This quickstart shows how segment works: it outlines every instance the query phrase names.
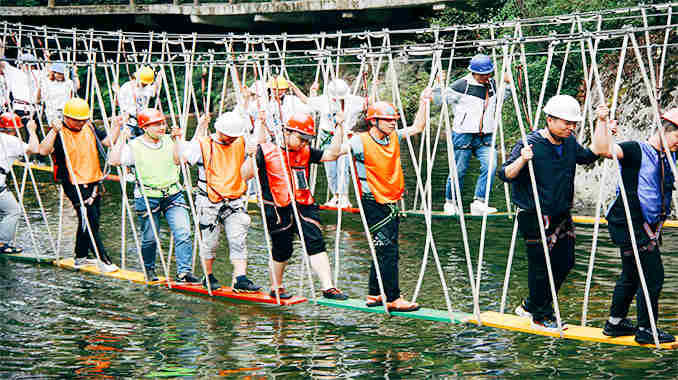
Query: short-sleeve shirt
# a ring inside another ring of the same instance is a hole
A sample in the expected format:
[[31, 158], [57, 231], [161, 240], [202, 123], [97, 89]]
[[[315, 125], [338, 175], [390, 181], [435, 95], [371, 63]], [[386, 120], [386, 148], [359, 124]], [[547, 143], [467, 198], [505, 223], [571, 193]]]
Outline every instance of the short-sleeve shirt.
[[[541, 135], [540, 131], [533, 131], [527, 137], [528, 143], [532, 145], [534, 155], [532, 160], [537, 186], [540, 204], [543, 214], [551, 216], [558, 216], [568, 211], [572, 208], [574, 193], [574, 185], [576, 165], [589, 164], [597, 160], [598, 156], [589, 149], [580, 145], [574, 136], [565, 139], [559, 148]], [[515, 178], [509, 180], [505, 175], [505, 168], [519, 158], [524, 145], [521, 139], [514, 147], [509, 158], [498, 172], [498, 176], [504, 181], [512, 184], [512, 200], [519, 208], [536, 213], [536, 209], [528, 166], [526, 164]], [[561, 148], [562, 152], [558, 153]]]
[[[347, 143], [350, 148], [355, 162], [356, 174], [360, 179], [362, 193], [371, 193], [366, 177], [366, 171], [364, 163], [364, 150], [362, 140], [359, 134], [354, 134], [344, 146], [345, 149]], [[397, 131], [399, 140], [400, 143], [406, 138], [405, 129], [401, 129]], [[378, 143], [385, 146], [389, 144], [389, 137], [387, 136], [382, 140], [374, 140]]]
[[5, 186], [7, 175], [11, 169], [11, 167], [16, 160], [24, 155], [28, 146], [28, 145], [15, 136], [8, 135], [4, 133], [0, 133], [0, 186]]
[[[57, 167], [56, 178], [60, 181], [64, 183], [70, 183], [70, 177], [68, 174], [68, 169], [66, 163], [64, 152], [63, 145], [61, 138], [61, 134], [55, 139], [53, 147], [53, 153], [54, 162]], [[106, 131], [102, 129], [93, 128], [96, 136], [99, 141], [104, 140], [107, 136]], [[87, 124], [84, 128], [88, 128]], [[95, 149], [99, 149], [96, 146]]]

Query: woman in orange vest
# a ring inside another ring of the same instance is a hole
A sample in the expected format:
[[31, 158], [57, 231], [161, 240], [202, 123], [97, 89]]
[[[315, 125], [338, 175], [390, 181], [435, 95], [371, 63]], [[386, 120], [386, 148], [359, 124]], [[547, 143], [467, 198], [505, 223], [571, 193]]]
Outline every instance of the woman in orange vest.
[[201, 236], [200, 243], [200, 254], [204, 261], [207, 275], [201, 282], [206, 289], [209, 278], [211, 290], [219, 289], [220, 285], [212, 271], [219, 239], [220, 230], [223, 226], [228, 241], [230, 258], [233, 266], [232, 287], [235, 292], [256, 292], [262, 289], [246, 277], [247, 261], [247, 234], [251, 220], [247, 212], [246, 181], [254, 176], [253, 159], [249, 158], [256, 150], [256, 145], [245, 143], [245, 132], [249, 121], [236, 112], [228, 112], [221, 115], [215, 122], [216, 133], [207, 136], [209, 116], [202, 117], [192, 141], [182, 150], [182, 157], [192, 165], [197, 165], [199, 169], [197, 186], [199, 190], [196, 200], [197, 214]]
[[[405, 300], [400, 293], [398, 273], [398, 243], [399, 211], [396, 202], [401, 199], [404, 189], [404, 179], [400, 156], [400, 141], [407, 137], [421, 133], [425, 127], [426, 115], [426, 101], [431, 100], [431, 90], [427, 89], [421, 94], [419, 107], [413, 126], [396, 131], [397, 122], [400, 117], [392, 104], [382, 101], [377, 102], [369, 106], [364, 121], [358, 123], [358, 126], [367, 124], [368, 130], [356, 134], [343, 146], [342, 153], [352, 152], [355, 163], [356, 172], [360, 180], [359, 184], [361, 201], [369, 229], [373, 236], [375, 249], [386, 297], [387, 306], [390, 311], [416, 311], [420, 305]], [[383, 305], [375, 268], [372, 263], [369, 277], [367, 306], [379, 306]]]
[[[71, 202], [77, 214], [78, 220], [78, 228], [76, 233], [75, 256], [75, 266], [98, 264], [96, 259], [88, 258], [88, 252], [99, 252], [102, 272], [111, 272], [118, 269], [107, 254], [99, 234], [100, 204], [100, 183], [104, 177], [99, 160], [99, 149], [103, 149], [100, 145], [108, 146], [117, 139], [120, 129], [119, 122], [115, 125], [110, 136], [104, 131], [94, 128], [90, 121], [90, 110], [85, 100], [78, 98], [72, 98], [65, 103], [63, 111], [63, 121], [52, 124], [52, 128], [42, 141], [39, 148], [41, 155], [53, 154], [54, 163], [55, 179], [61, 183], [65, 194]], [[82, 209], [76, 185], [81, 194], [88, 223], [83, 220]], [[96, 251], [87, 230], [87, 224], [89, 224], [96, 246]]]
[[[309, 172], [310, 164], [317, 164], [324, 161], [336, 160], [340, 155], [343, 133], [343, 115], [337, 115], [337, 130], [330, 146], [324, 150], [312, 149], [309, 144], [316, 134], [313, 119], [309, 114], [295, 113], [287, 121], [283, 130], [284, 146], [280, 147], [271, 142], [260, 145], [257, 150], [256, 157], [265, 208], [265, 217], [272, 243], [273, 269], [273, 285], [278, 284], [278, 289], [272, 289], [269, 295], [275, 299], [277, 290], [281, 299], [291, 298], [292, 294], [286, 293], [282, 284], [284, 270], [293, 252], [293, 237], [297, 230], [296, 222], [293, 217], [293, 208], [292, 201], [296, 203], [298, 213], [297, 217], [301, 226], [303, 238], [312, 268], [319, 277], [325, 298], [343, 300], [349, 298], [332, 285], [331, 269], [319, 223], [318, 209], [309, 187]], [[294, 194], [289, 193], [291, 187]], [[284, 160], [285, 167], [281, 166]], [[264, 134], [259, 130], [260, 136]]]

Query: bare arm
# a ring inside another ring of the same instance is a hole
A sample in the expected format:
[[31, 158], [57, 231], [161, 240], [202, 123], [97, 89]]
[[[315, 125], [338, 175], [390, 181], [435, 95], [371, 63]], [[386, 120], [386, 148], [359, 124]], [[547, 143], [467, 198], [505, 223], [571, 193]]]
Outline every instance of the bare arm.
[[200, 117], [198, 125], [192, 138], [191, 141], [195, 140], [198, 138], [208, 135], [209, 125], [211, 118], [209, 114], [204, 114]]
[[25, 152], [30, 155], [31, 154], [39, 153], [39, 142], [38, 137], [36, 133], [37, 125], [34, 120], [30, 120], [27, 124], [26, 128], [27, 128], [29, 136], [29, 140]]
[[513, 179], [517, 177], [521, 171], [525, 166], [533, 157], [532, 144], [522, 148], [521, 151], [521, 155], [512, 163], [508, 165], [504, 168], [504, 174], [507, 179]]
[[334, 135], [328, 148], [324, 150], [323, 155], [320, 161], [333, 161], [339, 158], [342, 154], [342, 148], [344, 133], [343, 125], [344, 117], [343, 112], [338, 112], [335, 117], [336, 127], [335, 125]]
[[118, 139], [120, 135], [121, 127], [123, 122], [123, 118], [120, 114], [119, 116], [115, 118], [111, 129], [111, 133], [102, 140], [102, 145], [107, 147], [111, 147]]
[[130, 135], [130, 131], [128, 129], [124, 129], [120, 134], [120, 138], [117, 140], [109, 153], [109, 163], [113, 166], [121, 166], [121, 160], [122, 150], [125, 145], [127, 140]]
[[308, 104], [309, 100], [309, 99], [295, 84], [290, 81], [289, 80], [290, 87], [294, 93], [304, 104]]
[[590, 149], [598, 156], [610, 159], [612, 158], [612, 151], [614, 151], [617, 159], [623, 159], [623, 152], [620, 146], [613, 142], [612, 135], [616, 133], [616, 121], [609, 120], [609, 108], [605, 105], [599, 105], [596, 110], [597, 122]]
[[255, 142], [251, 142], [246, 144], [246, 158], [241, 167], [241, 176], [245, 182], [254, 177], [255, 172], [255, 156], [257, 148], [257, 144]]
[[48, 133], [40, 144], [38, 148], [38, 153], [44, 156], [51, 154], [53, 151], [54, 144], [62, 126], [60, 123], [56, 123], [51, 126], [52, 127]]
[[432, 92], [431, 88], [426, 88], [422, 93], [420, 97], [419, 107], [412, 126], [407, 128], [406, 132], [408, 136], [413, 136], [422, 132], [426, 125], [426, 119], [428, 116], [427, 108], [432, 96]]

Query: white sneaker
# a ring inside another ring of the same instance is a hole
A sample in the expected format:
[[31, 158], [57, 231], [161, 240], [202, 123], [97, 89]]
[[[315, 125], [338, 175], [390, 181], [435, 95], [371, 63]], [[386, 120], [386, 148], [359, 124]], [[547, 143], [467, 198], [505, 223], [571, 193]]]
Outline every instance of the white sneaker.
[[522, 302], [520, 305], [516, 307], [514, 311], [516, 315], [520, 316], [521, 317], [526, 317], [531, 319], [532, 317], [531, 313], [525, 309], [524, 305]]
[[124, 175], [125, 179], [125, 181], [129, 183], [133, 183], [136, 181], [136, 177], [135, 177], [134, 173], [129, 172]]
[[471, 203], [470, 208], [471, 214], [475, 216], [481, 216], [485, 214], [489, 214], [496, 213], [497, 209], [493, 207], [487, 206], [483, 201], [476, 199]]
[[325, 203], [323, 205], [327, 207], [337, 207], [337, 203], [338, 199], [337, 199], [336, 195], [329, 200]]
[[352, 207], [351, 203], [346, 195], [340, 195], [337, 202], [337, 207], [340, 208], [350, 208]]
[[97, 264], [97, 260], [84, 257], [85, 258], [75, 258], [74, 261], [74, 266], [76, 267], [80, 267], [90, 265], [95, 265]]
[[[549, 332], [555, 332], [555, 333], [559, 332], [557, 322], [555, 318], [547, 318], [541, 321], [531, 320], [531, 327], [537, 330]], [[565, 330], [569, 327], [564, 322], [560, 322], [562, 323], [562, 330]]]
[[100, 272], [105, 273], [109, 273], [117, 271], [119, 269], [118, 266], [112, 263], [111, 264], [107, 264], [103, 262], [99, 262], [97, 266]]
[[446, 215], [458, 215], [458, 211], [456, 206], [454, 203], [450, 202], [446, 202], [444, 205], [443, 213]]

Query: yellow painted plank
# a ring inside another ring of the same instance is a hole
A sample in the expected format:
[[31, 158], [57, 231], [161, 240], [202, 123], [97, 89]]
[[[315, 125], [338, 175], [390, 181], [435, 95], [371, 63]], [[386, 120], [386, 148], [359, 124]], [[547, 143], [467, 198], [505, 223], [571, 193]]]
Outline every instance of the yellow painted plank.
[[59, 267], [82, 272], [124, 280], [128, 280], [136, 283], [152, 285], [160, 284], [165, 282], [165, 278], [160, 275], [158, 281], [149, 282], [145, 281], [143, 272], [139, 272], [121, 269], [114, 272], [106, 273], [101, 272], [96, 265], [89, 265], [81, 266], [76, 268], [74, 264], [74, 258], [69, 258], [67, 259], [62, 259], [55, 262], [55, 265]]
[[[548, 332], [534, 329], [529, 318], [508, 314], [503, 314], [496, 312], [489, 311], [481, 313], [480, 317], [483, 325], [494, 327], [507, 330], [516, 331], [543, 336], [560, 337], [559, 332]], [[569, 325], [563, 332], [564, 338], [568, 339], [629, 346], [646, 347], [652, 348], [655, 344], [643, 345], [636, 343], [633, 336], [615, 337], [608, 337], [602, 334], [602, 329], [593, 327], [584, 327], [577, 325]], [[660, 344], [662, 349], [674, 349], [678, 348], [678, 342]], [[467, 321], [473, 323], [478, 323], [472, 315]]]
[[[573, 218], [574, 223], [581, 224], [588, 224], [592, 225], [596, 223], [595, 222], [596, 218], [592, 216], [584, 216], [574, 215]], [[664, 228], [669, 227], [674, 228], [678, 227], [678, 220], [667, 220], [664, 224]], [[600, 217], [600, 224], [607, 225], [607, 219]]]

